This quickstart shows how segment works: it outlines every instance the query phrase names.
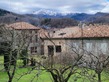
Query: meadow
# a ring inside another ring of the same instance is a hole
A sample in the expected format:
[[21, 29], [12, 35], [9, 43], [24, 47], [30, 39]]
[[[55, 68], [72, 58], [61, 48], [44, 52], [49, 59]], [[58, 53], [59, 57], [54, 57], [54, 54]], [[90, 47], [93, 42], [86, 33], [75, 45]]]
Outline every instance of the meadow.
[[[32, 70], [32, 68], [31, 67], [27, 67], [23, 68], [19, 67], [21, 64], [20, 60], [19, 60], [17, 69], [16, 70], [15, 76], [14, 77], [13, 82], [53, 82], [51, 74], [45, 70], [41, 71], [43, 70]], [[97, 79], [97, 75], [95, 75], [95, 76], [90, 78], [86, 76], [80, 76], [79, 74], [75, 74], [74, 76], [73, 74], [69, 81], [70, 82], [91, 82], [90, 79], [92, 78], [96, 79], [92, 82], [97, 82], [96, 77]], [[7, 82], [8, 80], [8, 76], [4, 69], [3, 68], [3, 56], [0, 56], [0, 82]], [[108, 71], [106, 72], [105, 70], [102, 74], [102, 82], [109, 82], [109, 75]], [[95, 72], [93, 72], [93, 71], [89, 71], [90, 74]], [[81, 71], [81, 69], [77, 70], [80, 71]]]

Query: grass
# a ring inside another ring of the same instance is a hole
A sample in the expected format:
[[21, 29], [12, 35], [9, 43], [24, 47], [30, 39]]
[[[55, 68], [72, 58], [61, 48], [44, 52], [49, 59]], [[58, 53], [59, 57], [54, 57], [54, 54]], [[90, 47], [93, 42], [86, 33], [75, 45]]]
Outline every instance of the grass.
[[[18, 66], [14, 77], [13, 82], [31, 82], [32, 79], [34, 79], [33, 82], [52, 82], [52, 79], [49, 73], [45, 71], [39, 71], [35, 70], [31, 71], [33, 69], [29, 67], [25, 68], [18, 68], [20, 65], [21, 67], [21, 60], [18, 60], [17, 66], [18, 64]], [[6, 72], [5, 72], [3, 68], [4, 68], [3, 63], [3, 56], [0, 56], [0, 82], [7, 82], [8, 80], [8, 76]], [[27, 74], [25, 73], [30, 72]], [[20, 79], [20, 80], [17, 79], [21, 78]], [[23, 75], [25, 76], [22, 76]]]
[[[14, 82], [31, 82], [33, 78], [33, 82], [53, 82], [52, 79], [52, 77], [49, 73], [49, 72], [37, 70], [30, 71], [33, 70], [29, 67], [25, 68], [17, 68], [13, 81]], [[3, 70], [2, 71], [3, 67], [3, 56], [1, 56], [0, 59], [0, 82], [7, 82], [8, 81], [8, 77], [6, 72]], [[83, 74], [83, 76], [78, 75], [80, 74], [74, 74], [76, 75], [72, 75], [72, 76], [69, 80], [69, 82], [82, 82], [84, 79], [84, 82], [90, 82], [90, 78], [86, 78], [86, 75], [85, 78]], [[102, 75], [102, 79], [103, 81], [101, 82], [109, 82], [109, 73], [103, 72]], [[89, 71], [88, 73], [90, 74], [94, 74], [94, 71], [90, 70]], [[22, 64], [21, 63], [21, 62], [19, 59], [18, 65]], [[82, 70], [82, 68], [77, 71], [79, 72], [83, 71]], [[91, 77], [97, 79], [97, 75], [93, 76], [95, 77]], [[29, 72], [28, 73], [28, 74], [25, 73]], [[97, 81], [92, 81], [95, 82]], [[23, 75], [25, 76], [22, 76]]]
[[[31, 82], [32, 79], [34, 79], [33, 82], [53, 82], [51, 81], [52, 79], [49, 73], [45, 71], [40, 72], [35, 70], [30, 72], [30, 70], [31, 68], [19, 68], [17, 70], [13, 82]], [[8, 81], [8, 77], [7, 75], [6, 72], [0, 72], [0, 82], [7, 82]], [[29, 70], [30, 74], [25, 74], [25, 73], [27, 73]], [[40, 73], [38, 77], [38, 72]], [[24, 74], [24, 76], [22, 76]], [[20, 78], [20, 80], [18, 80]], [[37, 74], [37, 75], [36, 74]], [[22, 77], [21, 76], [22, 76]], [[21, 77], [21, 78], [20, 77]]]

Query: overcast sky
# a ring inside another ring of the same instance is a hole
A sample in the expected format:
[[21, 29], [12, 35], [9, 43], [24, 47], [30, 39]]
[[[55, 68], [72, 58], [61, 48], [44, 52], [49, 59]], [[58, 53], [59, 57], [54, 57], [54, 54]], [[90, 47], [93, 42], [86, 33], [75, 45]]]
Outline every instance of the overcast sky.
[[33, 13], [33, 12], [38, 10], [41, 9], [48, 9], [59, 12], [66, 13], [71, 13], [69, 12], [76, 13], [89, 13], [104, 12], [109, 12], [109, 0], [0, 0], [0, 8], [11, 11], [17, 13], [25, 14], [26, 13]]

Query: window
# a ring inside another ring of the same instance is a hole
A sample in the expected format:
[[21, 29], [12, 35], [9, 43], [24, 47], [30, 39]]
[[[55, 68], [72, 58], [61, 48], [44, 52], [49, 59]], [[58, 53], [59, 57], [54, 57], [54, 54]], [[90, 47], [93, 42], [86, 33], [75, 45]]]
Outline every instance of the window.
[[48, 48], [48, 55], [54, 55], [54, 46], [53, 45], [49, 45]]
[[37, 30], [34, 32], [37, 33]]
[[93, 48], [92, 43], [86, 43], [85, 49], [86, 51], [90, 51], [91, 53], [92, 50], [92, 46]]
[[38, 35], [35, 35], [36, 43], [38, 40]]
[[79, 50], [79, 43], [73, 42], [73, 46], [72, 44], [73, 49]]
[[100, 47], [100, 51], [104, 54], [106, 54], [107, 50], [107, 43], [101, 43]]
[[0, 31], [0, 36], [2, 34]]
[[30, 37], [30, 41], [32, 44], [32, 37]]
[[37, 53], [37, 47], [31, 47], [31, 53]]
[[72, 41], [71, 43], [71, 47], [69, 47], [69, 51], [70, 49], [74, 54], [74, 52], [81, 53], [81, 49], [82, 51], [81, 47], [82, 49], [80, 42], [76, 41], [78, 42]]
[[56, 46], [56, 52], [61, 52], [61, 46]]
[[55, 31], [52, 32], [55, 33]]
[[32, 34], [32, 30], [30, 30], [30, 34]]

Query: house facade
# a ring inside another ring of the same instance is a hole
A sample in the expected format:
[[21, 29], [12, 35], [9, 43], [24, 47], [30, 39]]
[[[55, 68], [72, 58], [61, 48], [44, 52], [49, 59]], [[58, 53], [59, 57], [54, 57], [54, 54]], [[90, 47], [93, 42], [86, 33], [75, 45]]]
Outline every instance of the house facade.
[[[15, 36], [17, 36], [17, 34], [21, 34], [20, 35], [16, 40], [15, 38], [15, 43], [19, 42], [17, 41], [22, 41], [22, 44], [25, 44], [24, 49], [27, 48], [28, 48], [28, 54], [33, 55], [38, 55], [42, 54], [41, 49], [42, 44], [41, 46], [41, 40], [39, 34], [39, 32], [40, 28], [32, 25], [28, 23], [24, 22], [18, 22], [16, 23], [10, 24], [8, 27], [14, 28], [15, 32]], [[16, 46], [17, 48], [17, 44], [15, 44]]]
[[[109, 25], [92, 25], [86, 26], [82, 28], [81, 28], [78, 26], [73, 27], [69, 27], [58, 29], [53, 29], [49, 31], [50, 30], [45, 30], [38, 27], [36, 27], [28, 23], [24, 22], [18, 22], [10, 25], [8, 27], [14, 28], [15, 32], [15, 34], [21, 34], [19, 38], [18, 36], [18, 39], [15, 39], [15, 43], [22, 41], [22, 43], [26, 44], [24, 48], [24, 50], [27, 46], [28, 50], [28, 53], [31, 55], [37, 55], [39, 54], [47, 56], [51, 55], [56, 56], [57, 56], [61, 54], [75, 54], [76, 51], [78, 53], [81, 54], [83, 49], [85, 53], [91, 53], [95, 55], [99, 55], [102, 54], [106, 55], [109, 54]], [[15, 44], [16, 46], [17, 48], [17, 44]]]
[[108, 55], [109, 53], [109, 25], [88, 25], [90, 26], [86, 26], [83, 28], [77, 27], [79, 26], [73, 27], [69, 27], [61, 29], [59, 29], [55, 30], [50, 33], [49, 33], [45, 36], [48, 36], [43, 38], [44, 42], [44, 55], [48, 56], [51, 55], [56, 56], [62, 54], [75, 54], [75, 52], [81, 54], [82, 52], [82, 50], [84, 50], [84, 54], [91, 53], [95, 55], [99, 55], [103, 54], [104, 55]]

